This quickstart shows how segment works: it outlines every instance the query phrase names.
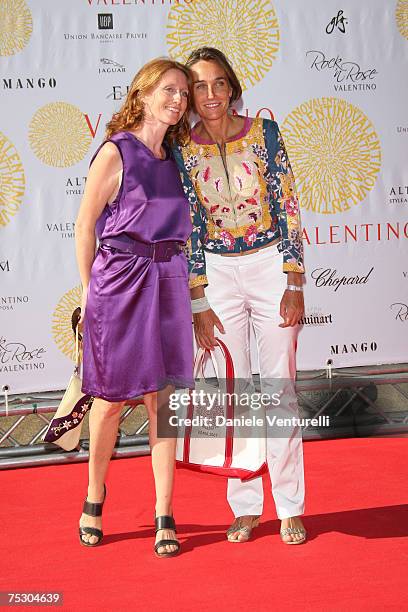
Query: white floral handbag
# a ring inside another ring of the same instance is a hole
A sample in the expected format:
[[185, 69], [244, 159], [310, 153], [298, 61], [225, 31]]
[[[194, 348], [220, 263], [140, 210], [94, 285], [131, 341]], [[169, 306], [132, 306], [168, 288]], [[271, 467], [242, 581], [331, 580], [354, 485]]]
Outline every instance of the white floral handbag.
[[84, 394], [81, 390], [82, 384], [82, 380], [80, 376], [80, 357], [78, 324], [75, 333], [75, 367], [66, 390], [55, 414], [49, 425], [49, 426], [43, 437], [44, 441], [56, 444], [65, 450], [69, 451], [78, 448], [82, 425], [85, 415], [90, 408], [94, 399], [92, 396]]

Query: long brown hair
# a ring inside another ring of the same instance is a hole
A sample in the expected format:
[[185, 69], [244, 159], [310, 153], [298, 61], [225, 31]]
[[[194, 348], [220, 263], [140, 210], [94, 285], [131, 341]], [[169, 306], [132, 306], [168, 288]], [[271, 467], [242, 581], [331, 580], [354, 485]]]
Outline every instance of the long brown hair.
[[[138, 128], [142, 123], [144, 119], [144, 108], [143, 97], [151, 92], [158, 84], [165, 73], [171, 69], [176, 69], [181, 71], [186, 76], [190, 93], [192, 80], [189, 68], [178, 62], [165, 57], [161, 57], [152, 60], [144, 65], [135, 76], [132, 82], [124, 103], [118, 112], [114, 113], [111, 120], [107, 123], [106, 130], [106, 138], [110, 138], [116, 132]], [[165, 140], [172, 144], [176, 141], [182, 143], [187, 141], [190, 134], [189, 113], [191, 106], [191, 96], [189, 95], [186, 111], [181, 119], [176, 125], [169, 127], [166, 133]]]

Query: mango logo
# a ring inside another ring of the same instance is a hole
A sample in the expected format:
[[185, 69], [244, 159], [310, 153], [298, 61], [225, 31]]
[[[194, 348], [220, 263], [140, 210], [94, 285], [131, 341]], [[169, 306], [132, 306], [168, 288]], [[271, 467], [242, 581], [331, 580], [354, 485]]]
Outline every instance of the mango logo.
[[231, 62], [244, 90], [256, 84], [270, 71], [279, 51], [280, 36], [277, 16], [273, 5], [267, 0], [216, 0], [197, 0], [175, 5], [170, 9], [168, 16], [166, 41], [169, 55], [174, 59], [184, 63], [193, 50], [203, 46], [210, 46], [221, 50]]
[[379, 139], [372, 123], [359, 108], [343, 99], [322, 97], [310, 100], [301, 104], [286, 117], [281, 127], [282, 133], [293, 169], [301, 207], [309, 211], [324, 214], [342, 213], [361, 203], [374, 186], [381, 166], [381, 151]]

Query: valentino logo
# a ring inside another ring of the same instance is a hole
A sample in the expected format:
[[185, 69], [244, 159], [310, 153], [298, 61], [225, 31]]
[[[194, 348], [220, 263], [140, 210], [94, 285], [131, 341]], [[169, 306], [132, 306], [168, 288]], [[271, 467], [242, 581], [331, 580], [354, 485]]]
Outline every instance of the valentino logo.
[[42, 360], [47, 350], [43, 347], [28, 348], [24, 343], [17, 341], [9, 341], [4, 337], [0, 336], [0, 372], [13, 372], [25, 370], [40, 369], [44, 369], [44, 364]]
[[344, 15], [343, 10], [339, 10], [336, 16], [331, 19], [331, 20], [326, 27], [326, 33], [329, 34], [333, 33], [334, 29], [337, 28], [340, 32], [344, 34], [346, 31], [345, 27], [348, 22], [347, 18]]
[[168, 54], [174, 59], [184, 63], [192, 49], [210, 44], [227, 54], [236, 72], [244, 91], [262, 80], [271, 70], [279, 52], [280, 44], [280, 30], [277, 12], [272, 2], [261, 0], [247, 0], [239, 2], [235, 0], [224, 0], [216, 2], [209, 0], [184, 0], [183, 4], [173, 0], [173, 5], [168, 12], [166, 38]]
[[398, 303], [393, 303], [390, 307], [390, 308], [395, 315], [395, 320], [404, 322], [408, 320], [408, 305], [404, 303], [400, 303], [396, 302]]
[[98, 70], [99, 74], [108, 74], [121, 72], [123, 73], [127, 72], [125, 66], [107, 58], [101, 58], [100, 61], [101, 65]]
[[98, 29], [102, 29], [104, 30], [109, 29], [113, 29], [113, 14], [107, 14], [103, 13], [105, 14], [98, 14]]
[[4, 260], [6, 261], [0, 261], [0, 271], [3, 272], [10, 272], [10, 265], [8, 260]]
[[349, 354], [363, 352], [375, 352], [378, 347], [377, 342], [373, 341], [371, 342], [367, 342], [355, 343], [339, 345], [340, 344], [331, 345], [331, 354], [334, 355], [345, 354]]
[[377, 85], [373, 82], [379, 72], [374, 68], [362, 69], [358, 63], [353, 61], [345, 60], [338, 55], [335, 57], [327, 58], [324, 52], [317, 50], [308, 50], [305, 55], [311, 57], [310, 69], [320, 72], [330, 72], [335, 82], [334, 87], [335, 91], [349, 91], [371, 89], [375, 89]]
[[314, 279], [316, 287], [332, 287], [335, 293], [341, 286], [366, 284], [369, 280], [369, 278], [375, 268], [372, 266], [368, 273], [362, 276], [337, 276], [337, 269], [326, 268], [328, 269], [318, 268], [312, 271], [311, 276]]
[[65, 222], [63, 223], [47, 223], [46, 228], [49, 233], [56, 233], [62, 238], [75, 238], [75, 222]]
[[14, 310], [14, 306], [15, 307], [19, 305], [29, 303], [29, 296], [0, 296], [0, 310]]
[[49, 78], [42, 77], [36, 78], [32, 77], [30, 78], [3, 78], [2, 81], [3, 85], [3, 89], [17, 90], [20, 89], [34, 89], [55, 88], [57, 85], [57, 80], [53, 77], [47, 77]]
[[389, 204], [408, 204], [408, 185], [404, 186], [400, 185], [391, 188], [389, 196]]

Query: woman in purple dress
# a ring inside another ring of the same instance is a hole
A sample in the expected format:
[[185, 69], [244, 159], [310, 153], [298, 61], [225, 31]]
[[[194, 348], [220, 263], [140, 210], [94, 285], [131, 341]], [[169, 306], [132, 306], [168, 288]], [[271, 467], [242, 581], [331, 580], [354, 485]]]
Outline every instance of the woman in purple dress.
[[[89, 486], [80, 522], [79, 534], [81, 545], [94, 546], [102, 541], [101, 516], [105, 493], [105, 478], [116, 439], [121, 411], [126, 400], [143, 394], [149, 417], [150, 441], [156, 492], [156, 533], [155, 554], [161, 557], [176, 555], [180, 547], [176, 538], [172, 504], [176, 436], [158, 431], [157, 418], [168, 410], [168, 399], [174, 389], [193, 386], [193, 354], [191, 312], [186, 259], [181, 249], [192, 230], [188, 207], [170, 147], [175, 140], [186, 139], [189, 132], [187, 113], [189, 109], [189, 71], [183, 66], [164, 57], [148, 62], [135, 76], [123, 106], [107, 125], [106, 139], [93, 158], [76, 225], [76, 252], [83, 289], [82, 305], [84, 336], [83, 392], [95, 396], [90, 417]], [[100, 241], [95, 257], [95, 233]]]

